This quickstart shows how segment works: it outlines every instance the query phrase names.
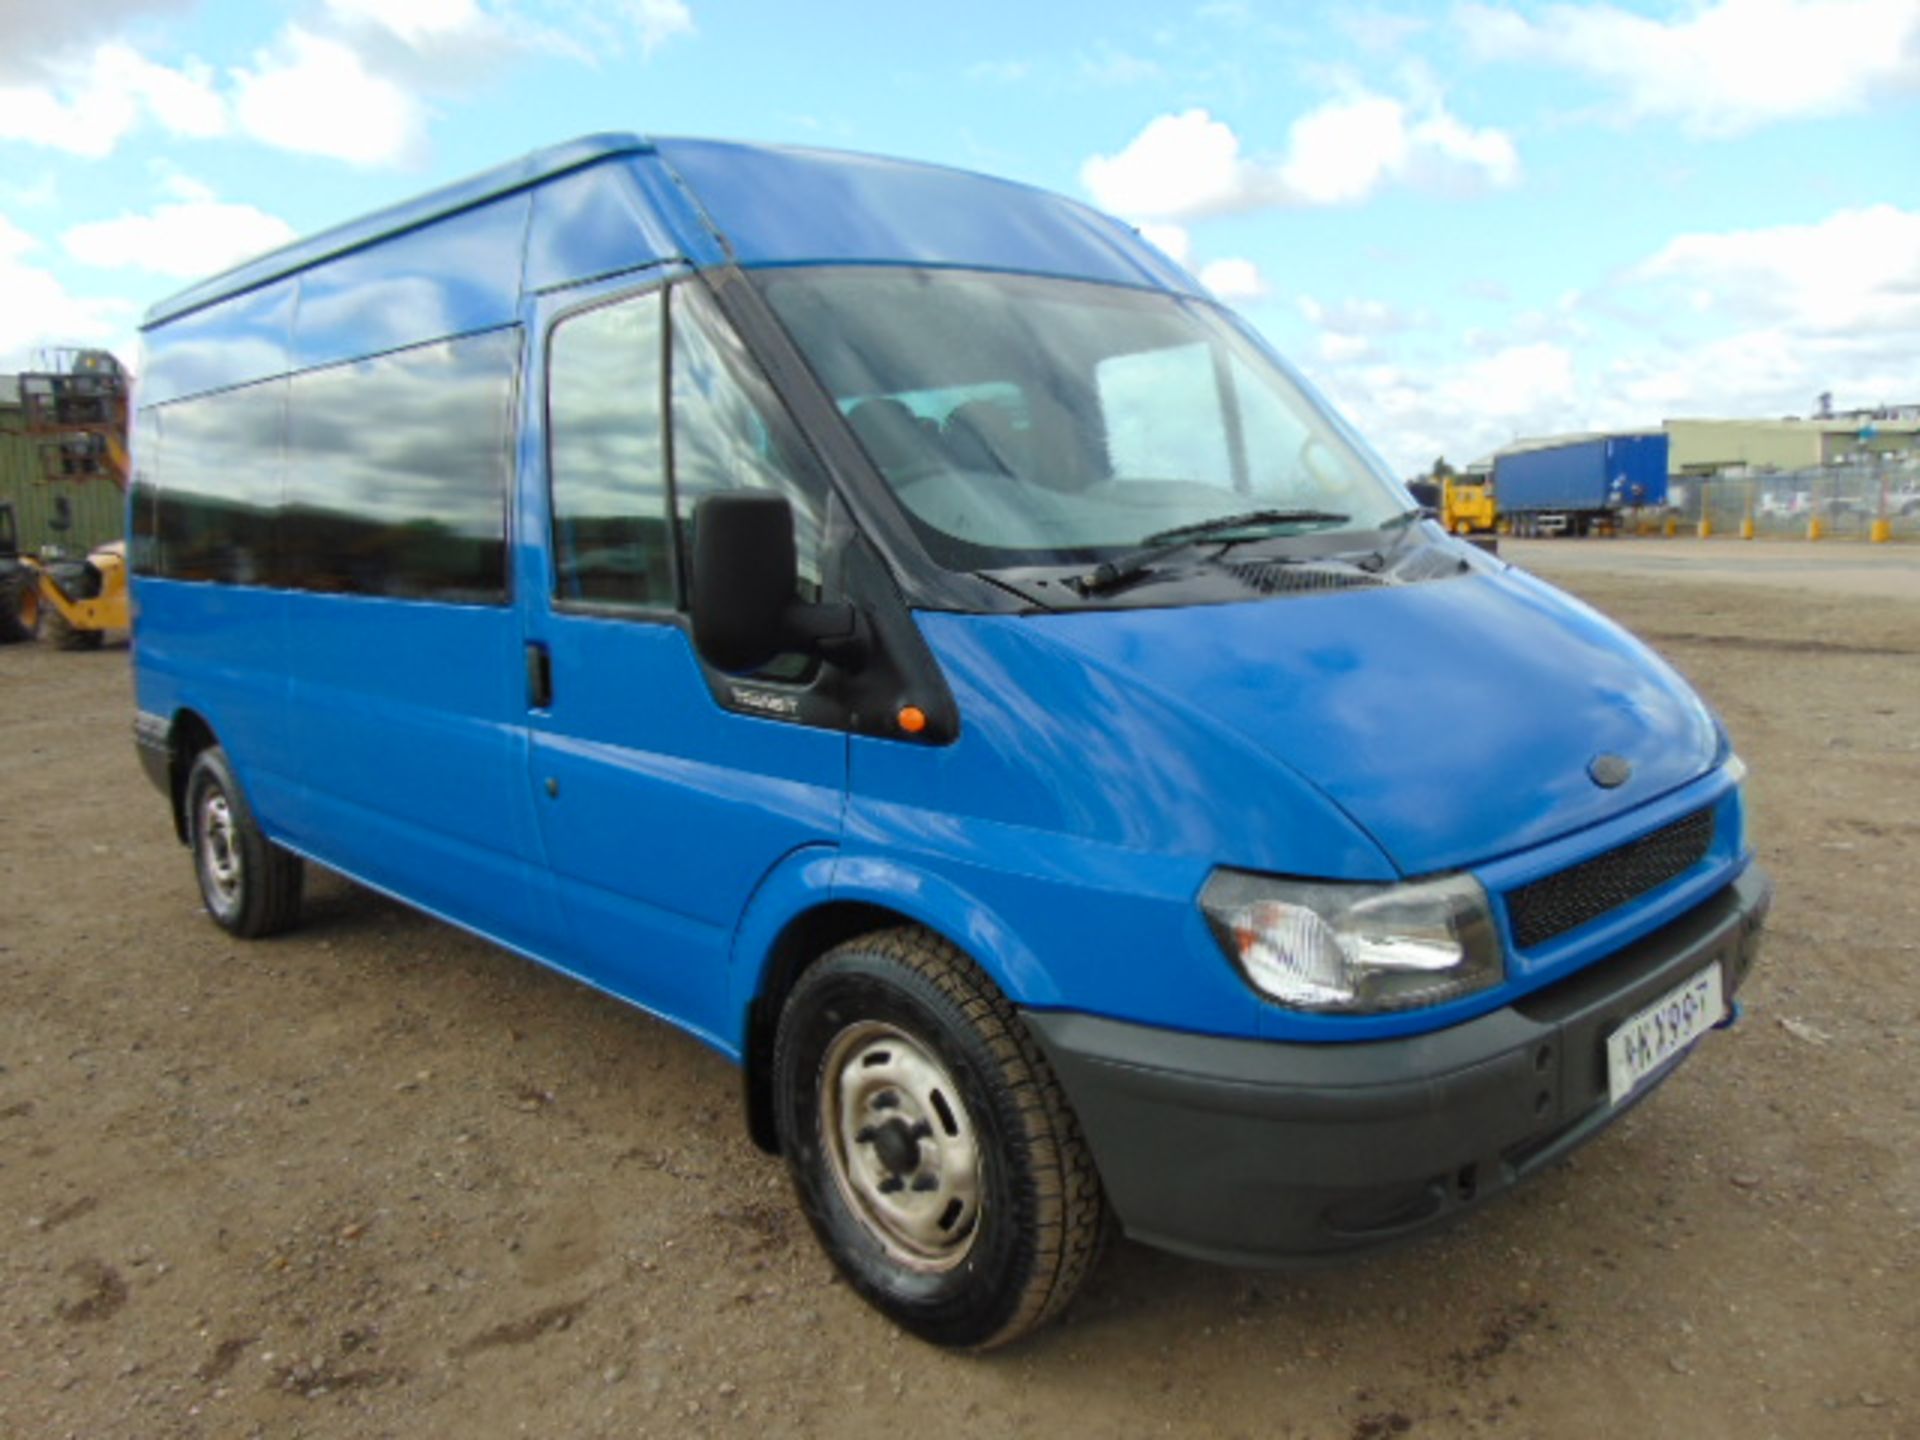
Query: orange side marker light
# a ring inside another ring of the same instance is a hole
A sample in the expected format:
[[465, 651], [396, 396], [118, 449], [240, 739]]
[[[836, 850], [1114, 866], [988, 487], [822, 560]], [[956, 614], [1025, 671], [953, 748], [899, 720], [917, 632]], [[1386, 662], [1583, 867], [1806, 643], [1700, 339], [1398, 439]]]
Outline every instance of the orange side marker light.
[[908, 705], [900, 708], [896, 716], [897, 724], [902, 731], [908, 734], [919, 734], [926, 728], [928, 721], [924, 712], [916, 706]]

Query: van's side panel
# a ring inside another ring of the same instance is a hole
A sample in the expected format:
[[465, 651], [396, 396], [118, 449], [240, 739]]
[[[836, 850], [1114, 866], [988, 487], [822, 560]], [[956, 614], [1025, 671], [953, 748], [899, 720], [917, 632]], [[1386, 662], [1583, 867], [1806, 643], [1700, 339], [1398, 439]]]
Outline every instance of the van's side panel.
[[[286, 380], [297, 291], [285, 280], [182, 317], [163, 332], [148, 337], [138, 391], [140, 414], [134, 485], [143, 503], [133, 506], [130, 553], [137, 576], [135, 691], [139, 710], [170, 720], [189, 710], [238, 743], [233, 762], [252, 793], [253, 780], [290, 764], [285, 723], [283, 603], [273, 584], [271, 534], [262, 543], [261, 526], [270, 526], [283, 470]], [[278, 814], [271, 793], [255, 797], [264, 824], [274, 825]], [[234, 532], [247, 532], [252, 544], [230, 545]], [[156, 578], [155, 568], [179, 578]]]
[[[742, 914], [767, 875], [793, 854], [838, 845], [845, 794], [848, 738], [842, 733], [725, 711], [716, 703], [681, 616], [670, 607], [639, 613], [593, 613], [578, 600], [557, 603], [546, 445], [531, 443], [546, 422], [548, 326], [562, 310], [618, 297], [644, 301], [656, 291], [629, 278], [541, 301], [528, 315], [536, 344], [523, 397], [518, 571], [527, 641], [545, 649], [551, 673], [551, 705], [527, 712], [531, 748], [528, 784], [563, 923], [553, 954], [564, 967], [737, 1053], [740, 1013], [729, 1000], [729, 961]], [[632, 491], [659, 494], [664, 476], [629, 478]]]
[[597, 983], [708, 1035], [732, 1035], [738, 1023], [728, 1006], [728, 960], [741, 913], [765, 875], [795, 850], [838, 843], [846, 770], [846, 735], [723, 711], [714, 701], [684, 631], [674, 624], [551, 614], [537, 627], [552, 649], [554, 708], [532, 720], [533, 791], [559, 903], [566, 919], [565, 963]]
[[524, 665], [509, 564], [514, 424], [523, 341], [518, 322], [520, 260], [531, 199], [523, 192], [303, 272], [292, 350], [304, 368], [291, 382], [288, 480], [280, 533], [288, 581], [289, 734], [301, 760], [286, 815], [287, 840], [309, 854], [528, 950], [550, 945], [555, 925], [526, 795]]

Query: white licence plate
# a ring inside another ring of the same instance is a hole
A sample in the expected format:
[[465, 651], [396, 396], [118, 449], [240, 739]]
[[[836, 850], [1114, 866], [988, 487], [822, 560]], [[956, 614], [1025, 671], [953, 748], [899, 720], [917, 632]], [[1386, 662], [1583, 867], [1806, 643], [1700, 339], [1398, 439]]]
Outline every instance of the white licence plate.
[[1725, 1012], [1720, 965], [1716, 962], [1625, 1022], [1607, 1038], [1610, 1101], [1616, 1105], [1626, 1098], [1653, 1072], [1724, 1018]]

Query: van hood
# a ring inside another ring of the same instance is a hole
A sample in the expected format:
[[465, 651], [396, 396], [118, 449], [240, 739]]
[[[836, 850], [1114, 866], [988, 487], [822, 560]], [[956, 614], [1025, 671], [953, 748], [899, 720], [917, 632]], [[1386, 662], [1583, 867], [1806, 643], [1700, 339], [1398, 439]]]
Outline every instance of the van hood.
[[[1485, 566], [1455, 578], [1408, 585], [1219, 605], [1032, 616], [1026, 623], [1128, 689], [1151, 691], [1157, 701], [1233, 731], [1325, 795], [1374, 840], [1403, 874], [1417, 875], [1489, 861], [1620, 814], [1700, 776], [1716, 763], [1720, 739], [1712, 714], [1674, 670], [1620, 627], [1575, 599], [1518, 570]], [[1628, 777], [1608, 789], [1589, 772], [1601, 755], [1627, 761]]]

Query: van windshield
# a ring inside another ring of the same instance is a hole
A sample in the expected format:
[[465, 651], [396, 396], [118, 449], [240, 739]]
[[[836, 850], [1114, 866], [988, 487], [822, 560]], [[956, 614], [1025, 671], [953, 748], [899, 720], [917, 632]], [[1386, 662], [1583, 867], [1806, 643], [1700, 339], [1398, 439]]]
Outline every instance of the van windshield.
[[1087, 562], [1231, 517], [1249, 516], [1248, 524], [1202, 532], [1234, 539], [1373, 529], [1406, 512], [1408, 499], [1307, 390], [1211, 305], [1168, 295], [1075, 281], [948, 270], [840, 268], [765, 272], [762, 289], [940, 565], [965, 570]]

